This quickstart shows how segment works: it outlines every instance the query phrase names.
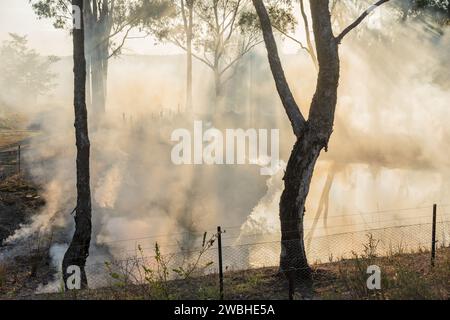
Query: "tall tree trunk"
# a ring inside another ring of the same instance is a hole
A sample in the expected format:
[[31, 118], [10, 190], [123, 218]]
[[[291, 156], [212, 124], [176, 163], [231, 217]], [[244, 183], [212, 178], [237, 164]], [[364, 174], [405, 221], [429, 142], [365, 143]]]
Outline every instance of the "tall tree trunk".
[[333, 128], [339, 78], [339, 65], [338, 44], [332, 31], [328, 0], [312, 0], [310, 3], [313, 20], [313, 26], [319, 64], [319, 72], [315, 95], [312, 101], [306, 128], [297, 141], [287, 166], [285, 178], [285, 189], [282, 195], [280, 205], [280, 216], [282, 228], [282, 240], [289, 240], [283, 242], [283, 247], [280, 264], [282, 270], [296, 269], [296, 278], [310, 278], [310, 273], [305, 252], [303, 222], [306, 201], [315, 165], [322, 149], [327, 147]]
[[222, 88], [221, 77], [220, 72], [218, 68], [216, 68], [215, 70], [214, 68], [214, 72], [215, 90], [215, 95], [218, 100], [221, 97], [222, 93]]
[[222, 79], [219, 68], [218, 66], [213, 68], [214, 78], [214, 95], [215, 93], [214, 100], [214, 107], [213, 114], [221, 113], [223, 110], [223, 96]]
[[280, 262], [280, 268], [289, 278], [302, 279], [310, 279], [311, 275], [305, 250], [304, 235], [304, 220], [305, 206], [315, 165], [322, 149], [327, 147], [333, 126], [339, 76], [338, 42], [333, 34], [328, 0], [310, 0], [310, 4], [319, 66], [318, 80], [316, 90], [310, 109], [308, 121], [305, 121], [288, 85], [280, 60], [269, 17], [262, 0], [253, 0], [262, 28], [270, 65], [279, 94], [297, 139], [287, 165], [284, 181], [285, 187], [280, 200], [280, 216], [282, 239]]
[[[87, 107], [89, 110], [92, 106], [92, 83], [91, 79], [92, 79], [91, 75], [92, 71], [91, 66], [91, 59], [86, 55], [87, 66], [86, 69], [87, 74], [86, 81], [86, 101]], [[87, 49], [87, 47], [85, 51], [89, 51]]]
[[96, 50], [94, 53], [94, 58], [92, 64], [92, 115], [95, 122], [98, 122], [99, 118], [100, 120], [105, 111], [105, 94], [104, 71], [104, 66], [103, 61], [100, 50]]
[[304, 217], [306, 200], [309, 190], [314, 168], [322, 147], [314, 143], [314, 132], [305, 132], [304, 138], [298, 139], [295, 144], [288, 162], [284, 178], [284, 183], [285, 187], [280, 200], [280, 219], [282, 236], [281, 241], [280, 270], [286, 274], [295, 274], [295, 279], [310, 279], [311, 273], [307, 259], [304, 241]]
[[305, 30], [306, 40], [308, 51], [309, 54], [311, 58], [316, 69], [318, 70], [318, 63], [314, 47], [311, 40], [310, 29], [309, 24], [308, 17], [306, 13], [304, 4], [304, 0], [300, 0], [300, 9], [303, 21], [304, 21], [304, 26]]
[[102, 118], [106, 111], [107, 81], [109, 53], [109, 38], [112, 26], [112, 13], [113, 7], [107, 7], [110, 5], [106, 0], [100, 3], [102, 9], [100, 12], [97, 2], [92, 2], [93, 8], [89, 0], [84, 0], [84, 10], [86, 26], [85, 38], [86, 42], [86, 55], [91, 72], [88, 75], [88, 82], [90, 91], [91, 101], [90, 105], [91, 109], [92, 123], [96, 126]]
[[192, 42], [190, 37], [188, 37], [187, 40], [187, 69], [186, 90], [186, 109], [188, 112], [192, 112], [193, 94], [192, 89], [193, 91], [193, 69], [192, 48]]
[[[88, 126], [86, 102], [86, 66], [84, 40], [84, 24], [83, 21], [81, 29], [73, 29], [74, 86], [75, 135], [76, 136], [77, 156], [76, 162], [77, 176], [77, 206], [75, 212], [75, 231], [69, 247], [65, 254], [62, 264], [63, 277], [65, 286], [67, 289], [67, 281], [70, 274], [67, 273], [69, 266], [78, 266], [81, 271], [81, 284], [82, 288], [87, 288], [87, 279], [85, 269], [86, 260], [89, 255], [89, 249], [92, 229], [91, 216], [90, 168], [89, 164], [90, 154], [90, 144], [88, 132]], [[80, 7], [83, 15], [83, 0], [72, 0], [72, 4]]]
[[188, 112], [192, 112], [193, 110], [193, 62], [192, 49], [193, 27], [193, 10], [192, 5], [188, 5], [188, 13], [189, 19], [188, 17], [187, 44], [187, 72], [186, 95], [186, 108]]
[[94, 43], [94, 47], [92, 53], [92, 98], [93, 96], [92, 103], [93, 112], [92, 114], [94, 122], [97, 123], [101, 120], [106, 110], [106, 86], [108, 62], [108, 38], [109, 36], [102, 25], [105, 23], [100, 21], [96, 23], [92, 41]]

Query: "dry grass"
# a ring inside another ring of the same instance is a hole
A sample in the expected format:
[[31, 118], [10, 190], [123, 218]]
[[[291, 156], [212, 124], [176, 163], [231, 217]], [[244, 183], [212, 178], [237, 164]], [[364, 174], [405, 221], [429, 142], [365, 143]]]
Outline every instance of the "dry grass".
[[6, 282], [6, 278], [7, 274], [6, 271], [6, 267], [4, 265], [0, 264], [0, 290], [2, 289]]
[[27, 140], [38, 133], [31, 131], [22, 131], [8, 130], [4, 130], [0, 129], [0, 150], [1, 150], [12, 145], [22, 144], [26, 142]]
[[[396, 253], [386, 257], [378, 257], [374, 254], [370, 256], [364, 255], [356, 256], [352, 259], [315, 266], [313, 291], [309, 298], [314, 299], [364, 300], [373, 299], [388, 299], [393, 300], [416, 299], [449, 299], [450, 285], [450, 248], [441, 248], [437, 252], [436, 264], [434, 268], [430, 268], [430, 256], [429, 252], [409, 253]], [[140, 285], [123, 285], [117, 284], [106, 288], [39, 296], [40, 299], [122, 300], [141, 299], [171, 299], [206, 300], [219, 298], [217, 274], [186, 280], [169, 281], [167, 285], [168, 295], [161, 295], [161, 291]], [[264, 268], [262, 269], [225, 273], [225, 298], [231, 300], [277, 300], [288, 299], [288, 286], [284, 278], [278, 274], [277, 268]], [[377, 264], [382, 269], [382, 285], [381, 290], [368, 290], [366, 286], [367, 274], [367, 265]], [[297, 289], [296, 298], [300, 299], [304, 296]]]

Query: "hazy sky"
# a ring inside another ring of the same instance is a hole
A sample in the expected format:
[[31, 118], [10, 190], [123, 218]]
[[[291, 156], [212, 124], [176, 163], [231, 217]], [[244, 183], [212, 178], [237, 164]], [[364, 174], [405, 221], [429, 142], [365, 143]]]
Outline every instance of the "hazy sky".
[[[30, 47], [45, 55], [53, 55], [62, 56], [71, 54], [72, 46], [71, 39], [67, 30], [56, 30], [49, 19], [38, 20], [34, 13], [28, 0], [0, 0], [0, 41], [4, 40], [8, 37], [8, 33], [16, 33], [22, 35], [28, 35]], [[155, 45], [155, 41], [149, 38], [141, 39], [129, 40], [126, 45], [126, 49], [122, 52], [130, 54], [168, 54], [181, 53], [181, 50], [172, 45]], [[295, 52], [299, 47], [291, 41], [287, 41], [285, 45], [284, 51]]]
[[50, 21], [46, 20], [38, 20], [32, 10], [28, 0], [0, 0], [0, 40], [2, 41], [8, 37], [8, 33], [16, 33], [22, 35], [28, 35], [31, 48], [32, 47], [43, 54], [66, 55], [70, 54], [71, 48], [71, 40], [66, 31], [54, 29]]
[[[30, 46], [42, 54], [55, 55], [71, 55], [72, 46], [71, 39], [67, 30], [56, 30], [53, 26], [50, 20], [45, 19], [39, 20], [34, 13], [28, 0], [0, 0], [0, 41], [4, 40], [8, 37], [8, 33], [16, 33], [22, 35], [28, 35]], [[148, 38], [146, 39], [132, 40], [128, 40], [126, 53], [153, 54], [163, 54], [180, 52], [178, 49], [168, 45], [155, 45], [155, 41]]]

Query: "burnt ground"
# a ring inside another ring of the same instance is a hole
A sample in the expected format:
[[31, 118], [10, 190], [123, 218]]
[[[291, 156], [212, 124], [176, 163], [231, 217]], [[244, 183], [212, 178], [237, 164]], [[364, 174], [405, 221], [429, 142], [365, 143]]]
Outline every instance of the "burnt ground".
[[0, 182], [0, 243], [15, 232], [20, 226], [22, 224], [29, 222], [32, 216], [38, 212], [45, 202], [39, 194], [38, 188], [30, 182], [18, 176], [14, 176]]
[[[20, 252], [11, 257], [0, 259], [0, 299], [12, 297], [18, 297], [34, 293], [38, 285], [48, 281], [51, 271], [48, 256], [48, 247], [41, 245], [40, 239], [32, 239], [20, 244]], [[5, 252], [9, 249], [2, 242], [11, 235], [24, 224], [30, 222], [33, 216], [38, 213], [45, 204], [44, 200], [40, 195], [40, 189], [30, 181], [16, 175], [0, 181], [0, 250]]]
[[[450, 248], [438, 248], [435, 268], [430, 268], [430, 252], [401, 252], [393, 253], [386, 257], [365, 256], [314, 266], [314, 287], [312, 293], [308, 292], [304, 295], [299, 289], [296, 295], [298, 299], [450, 299]], [[37, 295], [36, 290], [40, 284], [45, 284], [52, 279], [54, 272], [50, 264], [46, 245], [36, 245], [37, 241], [33, 238], [29, 245], [24, 245], [21, 253], [8, 262], [0, 261], [0, 299], [154, 299], [217, 299], [219, 295], [217, 275], [213, 275], [185, 280], [170, 281], [166, 282], [157, 280], [148, 285], [138, 286], [118, 282], [107, 288], [46, 295]], [[0, 240], [4, 240], [23, 224], [29, 222], [33, 216], [40, 211], [45, 202], [41, 196], [39, 187], [21, 177], [15, 176], [0, 182]], [[230, 271], [225, 273], [225, 298], [233, 300], [264, 299], [288, 299], [288, 288], [286, 280], [278, 274], [276, 267], [235, 272]], [[374, 264], [379, 265], [383, 271], [382, 290], [377, 292], [366, 290], [367, 266]], [[0, 246], [0, 251], [6, 247]]]

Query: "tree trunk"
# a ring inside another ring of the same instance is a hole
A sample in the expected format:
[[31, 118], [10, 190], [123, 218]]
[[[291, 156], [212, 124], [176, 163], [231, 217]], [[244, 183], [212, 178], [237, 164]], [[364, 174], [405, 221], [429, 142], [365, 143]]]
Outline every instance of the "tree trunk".
[[91, 72], [88, 75], [88, 80], [89, 88], [92, 123], [96, 126], [103, 117], [106, 110], [107, 80], [109, 53], [109, 39], [111, 28], [111, 8], [105, 9], [106, 2], [102, 2], [102, 11], [98, 13], [98, 7], [95, 1], [92, 9], [90, 2], [85, 0], [85, 6], [84, 10], [86, 26], [85, 38], [86, 42], [86, 55]]
[[224, 102], [225, 104], [224, 97], [224, 93], [221, 73], [218, 67], [217, 67], [213, 69], [214, 73], [215, 97], [214, 109], [213, 114], [219, 114], [225, 111], [224, 108]]
[[192, 94], [193, 87], [192, 85], [193, 81], [192, 62], [193, 64], [192, 53], [192, 43], [190, 38], [188, 38], [187, 45], [187, 69], [186, 90], [186, 109], [188, 112], [192, 112], [192, 108], [193, 92]]
[[94, 122], [98, 123], [103, 116], [106, 110], [106, 85], [108, 62], [108, 35], [102, 29], [101, 24], [104, 22], [97, 22], [93, 36], [92, 42], [94, 43], [94, 48], [92, 54], [92, 107]]
[[[88, 127], [86, 101], [86, 64], [84, 48], [84, 25], [83, 21], [81, 29], [73, 29], [73, 36], [74, 81], [74, 100], [75, 122], [75, 129], [77, 152], [76, 168], [77, 170], [77, 206], [75, 212], [75, 231], [70, 245], [65, 254], [62, 264], [63, 277], [65, 288], [68, 289], [67, 284], [68, 277], [71, 275], [67, 273], [69, 266], [78, 266], [81, 271], [81, 288], [87, 288], [87, 279], [85, 269], [86, 260], [89, 255], [89, 250], [92, 226], [91, 219], [90, 168], [89, 164], [90, 152], [90, 145], [88, 133]], [[83, 0], [72, 0], [72, 4], [80, 7], [82, 13], [83, 11]]]
[[305, 9], [304, 4], [304, 0], [300, 0], [300, 10], [304, 24], [306, 39], [307, 46], [308, 50], [308, 52], [311, 58], [316, 69], [317, 71], [318, 69], [318, 63], [314, 47], [312, 43], [311, 38], [309, 24], [308, 18]]
[[333, 34], [329, 9], [329, 0], [310, 0], [311, 11], [319, 68], [318, 79], [315, 94], [311, 104], [308, 121], [305, 121], [288, 85], [280, 60], [269, 17], [262, 0], [252, 0], [260, 20], [272, 73], [276, 84], [277, 89], [297, 139], [289, 160], [284, 178], [285, 188], [280, 200], [280, 216], [282, 239], [280, 262], [280, 270], [286, 274], [290, 280], [295, 279], [310, 279], [311, 271], [309, 267], [305, 250], [303, 221], [306, 199], [308, 194], [315, 165], [322, 149], [327, 147], [333, 128], [335, 110], [337, 99], [337, 92], [339, 77], [339, 66], [338, 43]]
[[215, 95], [218, 100], [219, 100], [222, 95], [222, 88], [221, 77], [219, 69], [218, 68], [214, 70], [215, 91]]
[[105, 111], [105, 88], [104, 79], [103, 62], [100, 56], [99, 52], [95, 52], [94, 55], [95, 57], [92, 64], [92, 111], [93, 111], [92, 115], [95, 121], [101, 119]]
[[296, 280], [310, 279], [311, 273], [307, 259], [304, 241], [304, 232], [303, 221], [305, 209], [305, 205], [315, 165], [321, 150], [322, 146], [315, 141], [314, 134], [310, 132], [296, 142], [288, 162], [284, 178], [284, 183], [285, 187], [280, 200], [280, 219], [282, 236], [281, 241], [280, 271], [286, 274], [295, 274]]
[[339, 65], [338, 44], [333, 34], [331, 23], [328, 0], [311, 0], [310, 3], [313, 21], [313, 25], [319, 64], [319, 72], [315, 95], [312, 101], [306, 128], [294, 147], [285, 175], [285, 190], [280, 201], [280, 214], [282, 229], [282, 240], [287, 240], [287, 246], [284, 242], [280, 263], [281, 270], [297, 269], [296, 278], [310, 277], [310, 273], [305, 252], [303, 225], [303, 217], [305, 209], [306, 198], [308, 194], [312, 176], [317, 159], [322, 149], [327, 147], [333, 128], [335, 111], [337, 100], [337, 92], [340, 72]]
[[192, 35], [193, 19], [193, 7], [188, 8], [189, 14], [189, 18], [187, 34], [187, 72], [186, 95], [186, 109], [189, 113], [193, 111], [193, 105], [192, 107], [193, 99], [193, 67], [192, 44], [192, 39], [193, 33]]

